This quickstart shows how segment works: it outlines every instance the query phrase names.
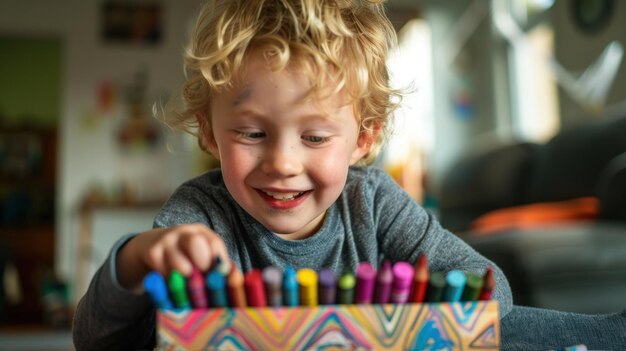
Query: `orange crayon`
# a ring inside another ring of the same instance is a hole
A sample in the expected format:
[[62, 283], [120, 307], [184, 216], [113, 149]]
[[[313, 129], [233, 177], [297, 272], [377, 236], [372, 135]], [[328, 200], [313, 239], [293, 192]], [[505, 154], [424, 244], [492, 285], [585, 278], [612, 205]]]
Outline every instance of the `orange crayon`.
[[227, 278], [227, 286], [228, 300], [232, 308], [233, 307], [245, 307], [247, 306], [245, 290], [244, 285], [244, 277], [241, 271], [232, 263], [230, 272]]

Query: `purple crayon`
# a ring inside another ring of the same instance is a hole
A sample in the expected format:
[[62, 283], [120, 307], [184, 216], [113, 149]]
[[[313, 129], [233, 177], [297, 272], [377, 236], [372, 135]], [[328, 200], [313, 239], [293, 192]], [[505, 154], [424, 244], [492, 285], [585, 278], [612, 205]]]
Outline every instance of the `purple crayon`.
[[187, 287], [191, 302], [193, 308], [204, 308], [208, 307], [206, 289], [204, 278], [201, 272], [197, 269], [193, 268], [191, 276], [187, 279]]
[[384, 260], [381, 265], [376, 277], [376, 282], [374, 296], [374, 303], [379, 304], [384, 304], [389, 303], [393, 280], [394, 280], [391, 262], [388, 260]]
[[336, 284], [337, 280], [335, 275], [333, 271], [327, 268], [320, 269], [318, 276], [318, 297], [320, 305], [324, 305], [335, 304], [336, 298]]
[[354, 301], [355, 304], [368, 304], [372, 303], [374, 289], [375, 283], [376, 271], [370, 263], [366, 262], [362, 262], [357, 266], [356, 275], [356, 281]]
[[398, 304], [402, 304], [407, 302], [409, 296], [413, 278], [414, 272], [413, 266], [406, 262], [396, 262], [393, 266], [392, 270], [393, 272], [393, 282], [391, 294], [391, 303]]

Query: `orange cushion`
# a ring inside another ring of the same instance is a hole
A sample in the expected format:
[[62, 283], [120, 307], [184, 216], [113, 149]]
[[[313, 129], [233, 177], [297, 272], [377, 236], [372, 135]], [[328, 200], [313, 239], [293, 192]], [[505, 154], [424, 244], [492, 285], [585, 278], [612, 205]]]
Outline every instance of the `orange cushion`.
[[597, 198], [593, 197], [583, 197], [575, 199], [553, 202], [536, 203], [500, 209], [489, 212], [479, 217], [472, 222], [471, 229], [478, 235], [488, 234], [507, 229], [524, 228], [534, 228], [551, 224], [560, 224], [564, 222], [592, 220], [598, 217], [599, 209], [599, 202]]

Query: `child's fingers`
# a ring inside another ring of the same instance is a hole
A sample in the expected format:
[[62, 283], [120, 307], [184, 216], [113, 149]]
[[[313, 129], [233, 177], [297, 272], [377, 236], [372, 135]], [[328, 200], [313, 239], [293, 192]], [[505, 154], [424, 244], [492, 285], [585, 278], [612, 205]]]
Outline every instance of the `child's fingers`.
[[147, 266], [156, 271], [160, 273], [161, 275], [166, 276], [169, 274], [168, 268], [165, 263], [164, 258], [164, 246], [152, 246], [148, 251], [146, 257], [146, 262]]
[[179, 272], [185, 276], [190, 276], [192, 272], [192, 264], [186, 255], [176, 247], [168, 247], [164, 252], [164, 261], [167, 267], [168, 275], [173, 269]]
[[191, 264], [203, 272], [209, 269], [213, 257], [209, 242], [205, 238], [202, 234], [196, 234], [194, 235], [184, 235], [180, 241], [180, 248], [187, 256], [190, 260]]
[[181, 238], [181, 249], [189, 257], [192, 264], [202, 271], [207, 271], [216, 257], [221, 257], [222, 260], [227, 260], [228, 256], [227, 251], [222, 239], [216, 234], [208, 228], [204, 226], [195, 226], [189, 228], [191, 232]]

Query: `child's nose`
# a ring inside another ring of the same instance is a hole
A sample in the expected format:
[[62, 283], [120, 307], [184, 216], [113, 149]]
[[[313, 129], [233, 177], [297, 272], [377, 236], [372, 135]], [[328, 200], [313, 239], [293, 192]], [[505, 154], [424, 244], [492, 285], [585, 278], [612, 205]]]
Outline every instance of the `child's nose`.
[[277, 145], [265, 155], [263, 162], [260, 169], [266, 174], [274, 176], [280, 176], [284, 177], [289, 176], [296, 175], [302, 172], [303, 166], [301, 159], [299, 157], [296, 149], [288, 146], [281, 146]]

